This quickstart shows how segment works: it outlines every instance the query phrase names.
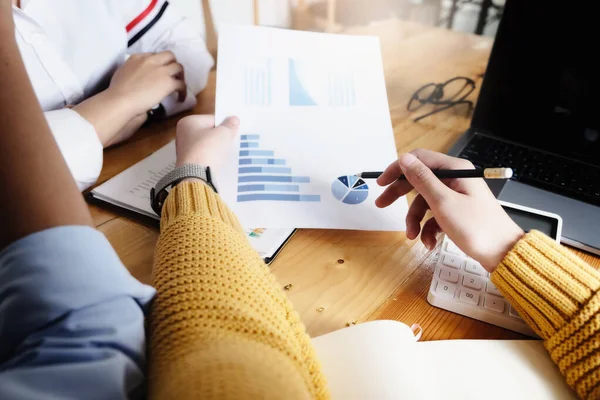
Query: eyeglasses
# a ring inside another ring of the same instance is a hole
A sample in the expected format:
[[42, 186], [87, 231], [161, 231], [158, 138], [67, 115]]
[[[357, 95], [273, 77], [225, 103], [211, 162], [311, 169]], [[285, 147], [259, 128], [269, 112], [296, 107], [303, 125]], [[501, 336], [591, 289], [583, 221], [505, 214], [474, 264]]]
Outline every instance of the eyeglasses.
[[414, 121], [416, 122], [426, 117], [455, 106], [464, 104], [468, 105], [469, 113], [473, 107], [473, 102], [465, 99], [475, 90], [476, 85], [474, 81], [467, 77], [455, 77], [443, 83], [430, 83], [423, 86], [414, 93], [407, 106], [408, 111], [415, 111], [428, 104], [436, 106], [436, 109], [418, 117]]

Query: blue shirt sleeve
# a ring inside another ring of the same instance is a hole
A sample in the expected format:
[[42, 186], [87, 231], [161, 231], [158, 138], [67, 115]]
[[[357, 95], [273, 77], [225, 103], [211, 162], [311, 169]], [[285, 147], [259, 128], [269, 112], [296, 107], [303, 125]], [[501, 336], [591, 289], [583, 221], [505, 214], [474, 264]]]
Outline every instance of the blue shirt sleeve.
[[89, 227], [71, 226], [55, 228], [33, 234], [10, 245], [0, 255], [0, 399], [80, 398], [91, 399], [112, 399], [131, 398], [142, 392], [144, 380], [146, 347], [145, 338], [144, 313], [154, 295], [154, 289], [142, 284], [130, 275], [103, 234]]

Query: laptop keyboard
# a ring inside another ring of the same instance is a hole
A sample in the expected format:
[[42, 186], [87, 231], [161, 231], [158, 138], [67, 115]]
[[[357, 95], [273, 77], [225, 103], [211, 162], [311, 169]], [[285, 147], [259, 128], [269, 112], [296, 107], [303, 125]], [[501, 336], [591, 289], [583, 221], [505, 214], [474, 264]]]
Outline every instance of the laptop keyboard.
[[470, 160], [476, 166], [481, 168], [496, 167], [509, 167], [513, 169], [514, 174], [512, 179], [520, 182], [592, 204], [600, 206], [600, 168], [577, 162], [568, 159], [525, 147], [505, 142], [481, 135], [475, 135], [458, 157]]

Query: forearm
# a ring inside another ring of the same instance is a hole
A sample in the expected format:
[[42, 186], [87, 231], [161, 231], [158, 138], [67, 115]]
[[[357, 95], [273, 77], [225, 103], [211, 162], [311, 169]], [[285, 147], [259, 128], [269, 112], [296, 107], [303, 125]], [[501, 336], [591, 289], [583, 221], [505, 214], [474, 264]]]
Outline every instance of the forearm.
[[596, 399], [600, 397], [600, 358], [598, 351], [600, 333], [600, 273], [588, 265], [568, 250], [542, 234], [534, 231], [529, 233], [511, 250], [491, 276], [493, 282], [527, 322], [544, 340], [551, 357], [565, 376], [568, 384], [584, 399]]
[[[327, 397], [324, 379], [304, 327], [274, 277], [250, 245], [235, 217], [211, 189], [199, 182], [180, 183], [170, 194], [165, 204], [161, 222], [161, 236], [156, 250], [153, 284], [157, 290], [157, 297], [153, 305], [151, 321], [151, 357], [150, 386], [151, 396], [158, 398], [176, 393], [186, 393], [190, 396], [212, 395], [227, 398], [249, 398], [251, 391], [257, 397], [298, 398], [308, 394], [313, 398]], [[271, 379], [263, 374], [267, 369], [273, 373]], [[222, 388], [224, 380], [228, 381], [227, 388]]]
[[116, 399], [135, 398], [134, 394], [144, 383], [146, 359], [144, 312], [154, 293], [153, 288], [141, 284], [129, 274], [103, 234], [90, 227], [70, 226], [55, 228], [32, 234], [8, 246], [0, 254], [0, 320], [7, 322], [0, 325], [0, 399], [50, 398], [95, 398]]
[[140, 128], [145, 122], [147, 118], [146, 114], [139, 115], [135, 115], [131, 112], [131, 108], [125, 99], [115, 95], [108, 89], [76, 105], [73, 109], [94, 126], [98, 136], [104, 147], [108, 147], [113, 144], [119, 141], [120, 138], [127, 138]]
[[88, 210], [66, 165], [47, 124], [30, 82], [14, 38], [14, 30], [3, 27], [0, 31], [0, 84], [0, 103], [3, 107], [0, 117], [0, 162], [0, 182], [2, 182], [2, 205], [0, 209], [0, 218], [2, 225], [0, 232], [0, 248], [26, 235], [52, 227], [64, 225], [91, 225], [91, 220]]
[[106, 146], [107, 147], [117, 144], [129, 138], [135, 134], [146, 122], [148, 118], [146, 114], [142, 114], [134, 118], [127, 123], [113, 138]]

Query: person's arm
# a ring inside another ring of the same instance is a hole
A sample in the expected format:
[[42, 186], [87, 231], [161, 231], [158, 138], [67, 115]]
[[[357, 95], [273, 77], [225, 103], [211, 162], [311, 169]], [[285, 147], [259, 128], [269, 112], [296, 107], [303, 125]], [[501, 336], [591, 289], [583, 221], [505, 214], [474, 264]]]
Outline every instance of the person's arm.
[[555, 241], [538, 231], [532, 231], [525, 235], [504, 258], [491, 275], [492, 281], [538, 335], [545, 340], [545, 346], [553, 360], [557, 365], [569, 384], [582, 399], [600, 399], [600, 273]]
[[110, 147], [113, 143], [117, 143], [127, 138], [138, 130], [147, 121], [147, 113], [137, 115], [132, 111], [125, 97], [115, 95], [110, 90], [106, 90], [98, 94], [85, 100], [72, 108], [73, 110], [92, 125], [103, 147], [103, 148]]
[[15, 40], [11, 1], [1, 0], [0, 5], [0, 58], [0, 105], [0, 180], [2, 187], [0, 214], [1, 227], [0, 232], [0, 249], [17, 240], [32, 233], [57, 226], [70, 225], [91, 225], [90, 215], [72, 178], [46, 122], [40, 106], [28, 77]]
[[[390, 185], [377, 201], [378, 206], [385, 207], [414, 189], [419, 193], [411, 205], [407, 217], [407, 237], [414, 239], [419, 235], [428, 248], [435, 247], [437, 233], [444, 232], [468, 255], [481, 263], [491, 275], [491, 280], [537, 334], [542, 338], [549, 353], [570, 386], [583, 399], [600, 399], [600, 273], [553, 240], [537, 231], [525, 234], [507, 215], [482, 179], [463, 179], [449, 180], [444, 183], [435, 177], [430, 169], [457, 169], [474, 168], [470, 162], [425, 150], [419, 149], [402, 156], [385, 171], [378, 181], [379, 185]], [[433, 215], [421, 228], [420, 224], [429, 208]], [[405, 174], [407, 181], [394, 182], [400, 174]]]
[[[269, 269], [250, 245], [235, 216], [212, 189], [203, 183], [196, 181], [180, 183], [170, 193], [163, 208], [161, 223], [161, 233], [156, 249], [153, 282], [158, 292], [151, 313], [149, 396], [153, 399], [177, 398], [182, 399], [321, 399], [329, 397], [324, 378], [308, 336], [297, 314]], [[177, 163], [215, 166], [230, 143], [237, 124], [235, 119], [227, 119], [222, 126], [212, 129], [214, 118], [199, 116], [184, 118], [177, 127]]]
[[105, 399], [132, 398], [143, 388], [145, 363], [144, 308], [151, 299], [154, 290], [137, 282], [126, 270], [104, 236], [91, 227], [91, 217], [46, 122], [27, 75], [15, 40], [11, 1], [0, 0], [0, 131], [0, 181], [2, 185], [0, 212], [0, 355], [0, 399], [74, 398]]
[[127, 32], [129, 54], [148, 53], [171, 51], [185, 70], [184, 78], [187, 85], [188, 93], [184, 102], [179, 102], [176, 95], [171, 95], [161, 100], [161, 104], [165, 107], [166, 115], [170, 116], [193, 107], [196, 103], [196, 95], [206, 86], [209, 72], [215, 63], [207, 49], [202, 36], [201, 27], [196, 26], [192, 21], [181, 14], [175, 5], [165, 0], [110, 0], [109, 5], [113, 14], [120, 19], [123, 27]]
[[131, 57], [115, 72], [107, 89], [73, 107], [76, 112], [93, 126], [103, 146], [108, 147], [125, 139], [136, 131], [147, 119], [147, 112], [151, 109], [165, 96], [172, 94], [177, 97], [179, 101], [183, 101], [187, 93], [186, 83], [181, 79], [183, 72], [183, 66], [177, 62], [174, 54], [168, 50], [154, 54], [138, 54]]
[[45, 112], [44, 115], [60, 151], [80, 191], [85, 190], [95, 183], [101, 172], [103, 161], [103, 145], [94, 126], [80, 114], [73, 110], [68, 108]]
[[147, 111], [151, 109], [162, 99], [171, 93], [183, 100], [187, 92], [186, 86], [181, 77], [184, 68], [176, 62], [174, 54], [168, 51], [163, 53], [136, 55], [131, 57], [116, 71], [111, 80], [109, 88], [73, 107], [46, 112], [45, 116], [61, 152], [80, 190], [84, 190], [95, 183], [102, 169], [103, 149], [127, 139], [137, 131], [147, 120]]

